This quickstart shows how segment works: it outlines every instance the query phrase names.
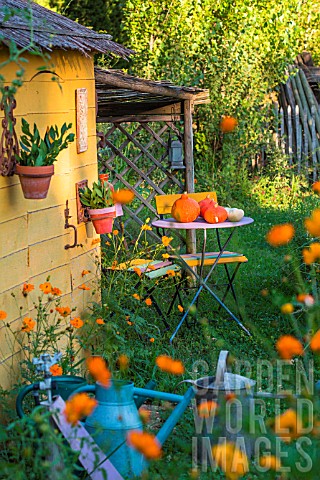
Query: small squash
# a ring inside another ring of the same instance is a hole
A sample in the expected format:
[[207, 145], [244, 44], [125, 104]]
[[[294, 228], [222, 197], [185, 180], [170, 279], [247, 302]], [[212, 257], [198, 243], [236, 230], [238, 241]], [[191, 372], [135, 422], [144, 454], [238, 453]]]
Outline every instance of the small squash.
[[204, 212], [204, 218], [208, 223], [212, 223], [212, 224], [216, 223], [220, 223], [226, 221], [228, 217], [228, 213], [224, 207], [218, 205], [214, 206], [215, 205], [210, 205]]
[[200, 207], [197, 201], [191, 198], [189, 198], [186, 192], [181, 195], [181, 197], [175, 201], [172, 207], [171, 213], [173, 218], [179, 222], [186, 223], [194, 221], [198, 217], [200, 213]]
[[212, 200], [208, 194], [207, 197], [202, 200], [199, 202], [200, 210], [200, 216], [203, 217], [205, 209], [209, 207], [212, 203], [213, 204], [216, 206], [217, 204], [213, 199]]
[[234, 208], [229, 208], [227, 214], [228, 212], [228, 220], [232, 222], [238, 222], [242, 219], [244, 215], [244, 211], [242, 209]]

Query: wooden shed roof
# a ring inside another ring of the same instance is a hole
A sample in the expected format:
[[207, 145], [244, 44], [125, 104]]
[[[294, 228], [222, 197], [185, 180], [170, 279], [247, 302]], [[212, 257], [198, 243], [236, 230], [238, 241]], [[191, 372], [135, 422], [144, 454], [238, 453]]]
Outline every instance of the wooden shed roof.
[[113, 116], [121, 116], [141, 114], [162, 107], [175, 104], [184, 100], [193, 100], [194, 104], [202, 104], [210, 102], [209, 90], [193, 87], [179, 86], [175, 85], [168, 81], [157, 81], [145, 79], [129, 75], [120, 70], [104, 69], [95, 67], [95, 74], [96, 90], [98, 98], [98, 121]]
[[[80, 52], [85, 55], [89, 55], [92, 53], [104, 53], [117, 55], [124, 58], [128, 58], [134, 52], [113, 41], [111, 36], [106, 34], [100, 34], [65, 17], [28, 0], [0, 0], [0, 28], [1, 42], [8, 46], [12, 40], [21, 48], [25, 48], [29, 46], [31, 37], [30, 24], [31, 20], [27, 20], [25, 15], [22, 14], [24, 9], [32, 20], [32, 32], [34, 43], [42, 49], [47, 51], [51, 51], [56, 48], [66, 50], [75, 50]], [[21, 10], [21, 14], [16, 14], [5, 21], [5, 8]]]

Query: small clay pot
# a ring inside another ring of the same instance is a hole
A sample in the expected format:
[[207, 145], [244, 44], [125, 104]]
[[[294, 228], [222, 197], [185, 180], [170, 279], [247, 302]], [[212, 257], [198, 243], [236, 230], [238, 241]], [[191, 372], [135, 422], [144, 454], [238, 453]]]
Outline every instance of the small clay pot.
[[54, 165], [44, 166], [22, 166], [18, 164], [16, 166], [16, 173], [19, 177], [24, 196], [27, 199], [43, 199], [47, 197], [48, 190], [50, 185], [51, 178], [54, 173]]
[[97, 234], [111, 233], [113, 228], [113, 221], [116, 215], [116, 211], [115, 206], [108, 207], [101, 209], [88, 209], [89, 215]]

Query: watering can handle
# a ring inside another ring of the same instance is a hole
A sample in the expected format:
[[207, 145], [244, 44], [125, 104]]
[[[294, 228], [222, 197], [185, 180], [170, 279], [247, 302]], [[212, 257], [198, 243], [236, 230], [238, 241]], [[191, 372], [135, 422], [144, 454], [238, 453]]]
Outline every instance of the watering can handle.
[[222, 350], [219, 355], [217, 366], [215, 381], [215, 384], [219, 385], [220, 384], [224, 382], [224, 376], [227, 371], [227, 358], [229, 354], [229, 352], [224, 350]]

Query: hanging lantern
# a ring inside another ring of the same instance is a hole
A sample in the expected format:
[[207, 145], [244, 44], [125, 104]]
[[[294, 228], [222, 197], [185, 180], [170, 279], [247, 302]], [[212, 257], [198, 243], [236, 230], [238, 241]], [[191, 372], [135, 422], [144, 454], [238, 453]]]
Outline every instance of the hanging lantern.
[[169, 156], [169, 168], [173, 170], [178, 169], [184, 169], [185, 167], [183, 163], [183, 148], [182, 143], [180, 139], [173, 140], [169, 138], [168, 148]]

